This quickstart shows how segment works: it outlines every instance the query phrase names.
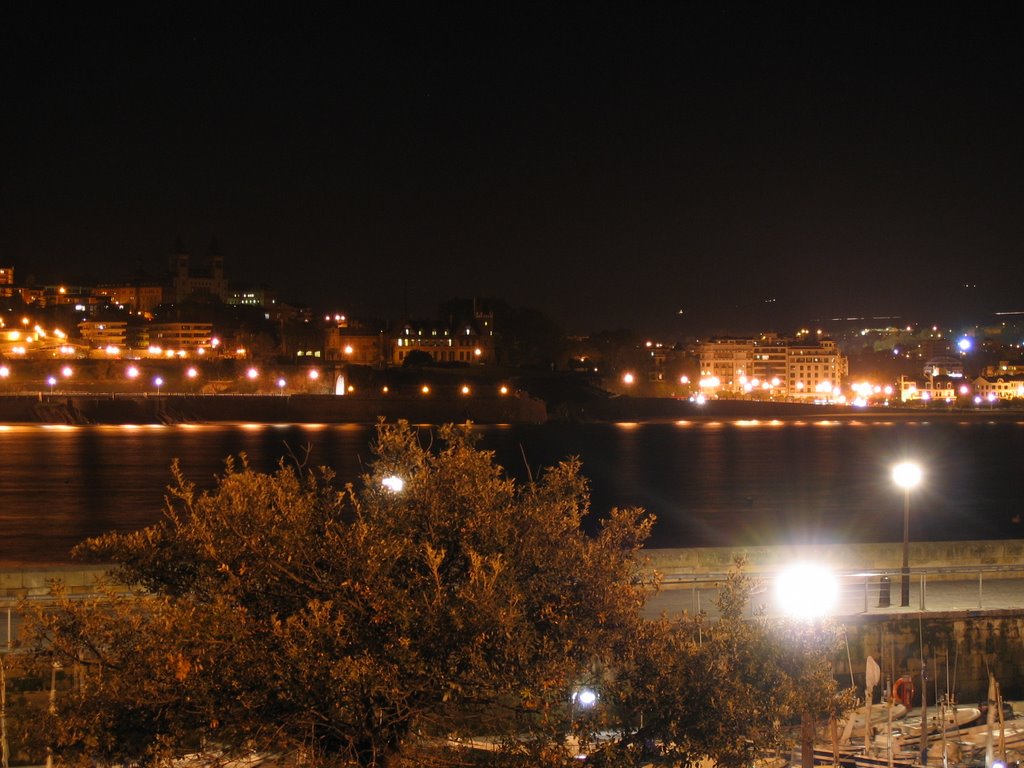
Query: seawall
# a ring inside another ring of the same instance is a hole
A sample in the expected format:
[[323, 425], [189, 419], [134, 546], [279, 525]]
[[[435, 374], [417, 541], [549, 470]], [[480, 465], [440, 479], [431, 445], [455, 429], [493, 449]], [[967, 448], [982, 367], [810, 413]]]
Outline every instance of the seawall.
[[403, 418], [418, 423], [438, 424], [471, 421], [478, 423], [543, 423], [547, 417], [545, 403], [524, 394], [503, 396], [443, 397], [300, 395], [65, 395], [36, 394], [0, 396], [0, 423], [113, 424], [167, 424], [197, 422], [318, 423], [374, 423], [380, 418], [392, 421]]
[[[795, 562], [808, 561], [826, 563], [835, 571], [891, 571], [899, 568], [902, 561], [902, 542], [852, 544], [698, 548], [660, 549], [645, 549], [651, 567], [665, 574], [696, 575], [722, 574], [728, 572], [737, 556], [746, 556], [747, 570], [751, 572], [767, 572]], [[935, 569], [966, 568], [981, 566], [1020, 566], [1024, 571], [1024, 539], [1005, 540], [926, 542], [910, 542], [910, 560], [913, 568]]]

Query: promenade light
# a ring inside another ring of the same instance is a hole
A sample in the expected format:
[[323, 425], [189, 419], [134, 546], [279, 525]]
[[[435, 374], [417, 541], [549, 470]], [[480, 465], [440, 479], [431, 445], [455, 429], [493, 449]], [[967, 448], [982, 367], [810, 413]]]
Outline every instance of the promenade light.
[[312, 381], [318, 380], [320, 376], [320, 372], [316, 369], [311, 369], [308, 374], [308, 378]]
[[394, 475], [389, 475], [382, 479], [381, 483], [384, 488], [394, 493], [401, 493], [404, 489], [404, 481], [401, 477]]
[[65, 378], [70, 378], [73, 374], [73, 369], [69, 366], [64, 366], [61, 371], [62, 376]]
[[128, 367], [126, 371], [126, 376], [130, 379], [134, 379], [138, 377], [140, 372], [138, 368], [134, 365]]
[[277, 385], [282, 395], [286, 384], [286, 380], [283, 378], [279, 378], [277, 381]]
[[4, 365], [0, 365], [0, 378], [5, 378], [9, 377], [10, 373], [10, 369]]
[[345, 355], [352, 355], [354, 351], [353, 347], [350, 345], [346, 345], [343, 350]]
[[246, 374], [247, 378], [253, 381], [258, 378], [259, 374], [257, 369], [253, 367], [248, 369]]
[[838, 582], [834, 574], [824, 566], [811, 563], [797, 563], [786, 568], [776, 578], [775, 591], [779, 606], [785, 615], [800, 619], [812, 619], [827, 616], [833, 611], [839, 595]]
[[157, 395], [159, 395], [162, 386], [165, 380], [158, 376], [154, 378], [153, 383], [155, 386]]
[[909, 563], [909, 525], [910, 503], [910, 491], [922, 481], [923, 473], [920, 466], [913, 462], [905, 461], [895, 465], [892, 469], [892, 478], [895, 484], [904, 489], [904, 516], [901, 577], [901, 607], [909, 607], [910, 572]]
[[623, 383], [627, 385], [632, 385], [634, 382], [634, 375], [628, 372], [623, 375]]
[[589, 688], [582, 688], [573, 692], [571, 697], [574, 704], [583, 709], [587, 709], [592, 707], [598, 702], [598, 696], [596, 692]]
[[186, 376], [190, 379], [195, 379], [198, 375], [198, 370], [194, 367], [189, 367], [186, 372]]
[[50, 389], [50, 393], [52, 394], [57, 381], [56, 377], [51, 375], [47, 379], [47, 383]]

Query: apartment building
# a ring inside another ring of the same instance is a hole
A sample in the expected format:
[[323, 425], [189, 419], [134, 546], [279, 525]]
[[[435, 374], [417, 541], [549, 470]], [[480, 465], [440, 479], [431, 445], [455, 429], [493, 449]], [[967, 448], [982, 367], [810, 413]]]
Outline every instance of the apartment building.
[[758, 397], [771, 399], [832, 400], [836, 389], [848, 374], [848, 363], [831, 339], [785, 339], [773, 334], [765, 334], [755, 338], [714, 338], [700, 345], [700, 388], [705, 395], [732, 397]]
[[993, 399], [1000, 400], [1006, 400], [1024, 398], [1024, 375], [1005, 375], [1003, 376], [981, 376], [973, 379], [973, 387], [975, 395], [987, 400]]
[[148, 326], [148, 346], [153, 347], [158, 347], [166, 351], [193, 351], [203, 348], [211, 348], [213, 341], [213, 324], [206, 322], [167, 322], [165, 323], [153, 323]]
[[84, 343], [91, 349], [122, 348], [126, 347], [128, 332], [128, 325], [126, 321], [103, 321], [87, 320], [78, 323], [79, 332]]

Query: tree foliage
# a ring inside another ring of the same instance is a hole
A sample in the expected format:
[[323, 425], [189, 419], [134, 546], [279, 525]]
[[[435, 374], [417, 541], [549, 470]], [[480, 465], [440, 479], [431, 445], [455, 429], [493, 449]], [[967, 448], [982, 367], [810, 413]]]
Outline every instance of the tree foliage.
[[793, 726], [805, 719], [826, 718], [853, 704], [849, 694], [840, 694], [829, 664], [841, 640], [836, 627], [826, 621], [811, 624], [767, 619], [751, 609], [750, 600], [753, 584], [740, 558], [715, 600], [721, 617], [711, 623], [705, 614], [686, 615], [675, 621], [664, 619], [643, 626], [639, 640], [630, 646], [632, 653], [623, 663], [614, 693], [628, 723], [622, 739], [606, 748], [626, 765], [638, 755], [661, 757], [676, 765], [693, 765], [707, 758], [724, 768], [749, 766], [765, 750], [782, 747]]
[[[536, 481], [519, 485], [506, 477], [488, 452], [476, 449], [468, 428], [444, 427], [437, 451], [423, 446], [414, 428], [380, 425], [375, 462], [358, 487], [336, 488], [330, 471], [281, 466], [275, 474], [256, 473], [244, 460], [229, 461], [214, 490], [200, 491], [175, 468], [165, 518], [139, 533], [105, 535], [82, 544], [79, 553], [116, 564], [116, 581], [138, 586], [134, 595], [111, 593], [90, 601], [61, 600], [59, 610], [38, 614], [34, 631], [38, 645], [65, 665], [85, 669], [80, 689], [66, 696], [51, 723], [63, 758], [128, 763], [154, 761], [183, 749], [214, 745], [227, 754], [249, 749], [302, 755], [308, 765], [383, 765], [446, 743], [449, 737], [469, 733], [501, 737], [521, 751], [559, 739], [570, 687], [636, 628], [645, 590], [635, 556], [652, 523], [640, 510], [613, 510], [596, 537], [581, 533], [580, 520], [589, 512], [587, 484], [573, 459], [549, 469]], [[396, 494], [381, 483], [389, 474], [402, 476], [405, 488]]]
[[[361, 481], [338, 489], [330, 469], [285, 465], [270, 475], [252, 470], [243, 456], [229, 462], [211, 490], [200, 490], [174, 467], [163, 520], [149, 529], [87, 540], [77, 553], [115, 564], [114, 581], [132, 590], [112, 588], [85, 601], [56, 590], [57, 608], [36, 610], [29, 629], [40, 661], [72, 670], [78, 683], [45, 718], [56, 754], [67, 763], [161, 764], [188, 751], [227, 758], [256, 751], [309, 767], [461, 764], [570, 765], [583, 753], [593, 765], [635, 765], [638, 758], [685, 766], [709, 757], [724, 767], [748, 765], [759, 750], [779, 744], [787, 724], [823, 716], [844, 705], [827, 664], [836, 638], [828, 627], [772, 623], [749, 612], [750, 582], [739, 565], [720, 590], [717, 622], [701, 614], [644, 622], [639, 612], [656, 578], [643, 571], [638, 555], [654, 521], [638, 509], [612, 510], [595, 536], [582, 533], [581, 522], [589, 512], [589, 492], [577, 461], [567, 460], [524, 484], [509, 480], [490, 452], [479, 450], [468, 427], [442, 427], [436, 445], [407, 424], [379, 425], [374, 462]], [[599, 690], [601, 706], [586, 713], [571, 704], [571, 693], [584, 683]], [[469, 741], [489, 747], [468, 753]]]

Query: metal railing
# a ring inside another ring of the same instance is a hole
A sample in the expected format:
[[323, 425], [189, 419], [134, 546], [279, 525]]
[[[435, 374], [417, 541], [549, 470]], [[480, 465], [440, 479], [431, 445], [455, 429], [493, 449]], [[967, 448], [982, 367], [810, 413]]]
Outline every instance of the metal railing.
[[[1004, 565], [986, 565], [912, 568], [910, 574], [910, 606], [899, 606], [902, 572], [899, 568], [834, 572], [840, 587], [834, 615], [869, 614], [883, 612], [892, 613], [908, 609], [922, 611], [963, 611], [1009, 609], [1024, 609], [1024, 564]], [[728, 573], [662, 572], [663, 591], [670, 593], [680, 590], [689, 590], [689, 599], [660, 600], [679, 610], [703, 611], [715, 616], [714, 599], [720, 585], [728, 579]], [[747, 572], [756, 584], [751, 601], [753, 610], [763, 610], [770, 615], [779, 611], [772, 594], [772, 585], [779, 571]]]

